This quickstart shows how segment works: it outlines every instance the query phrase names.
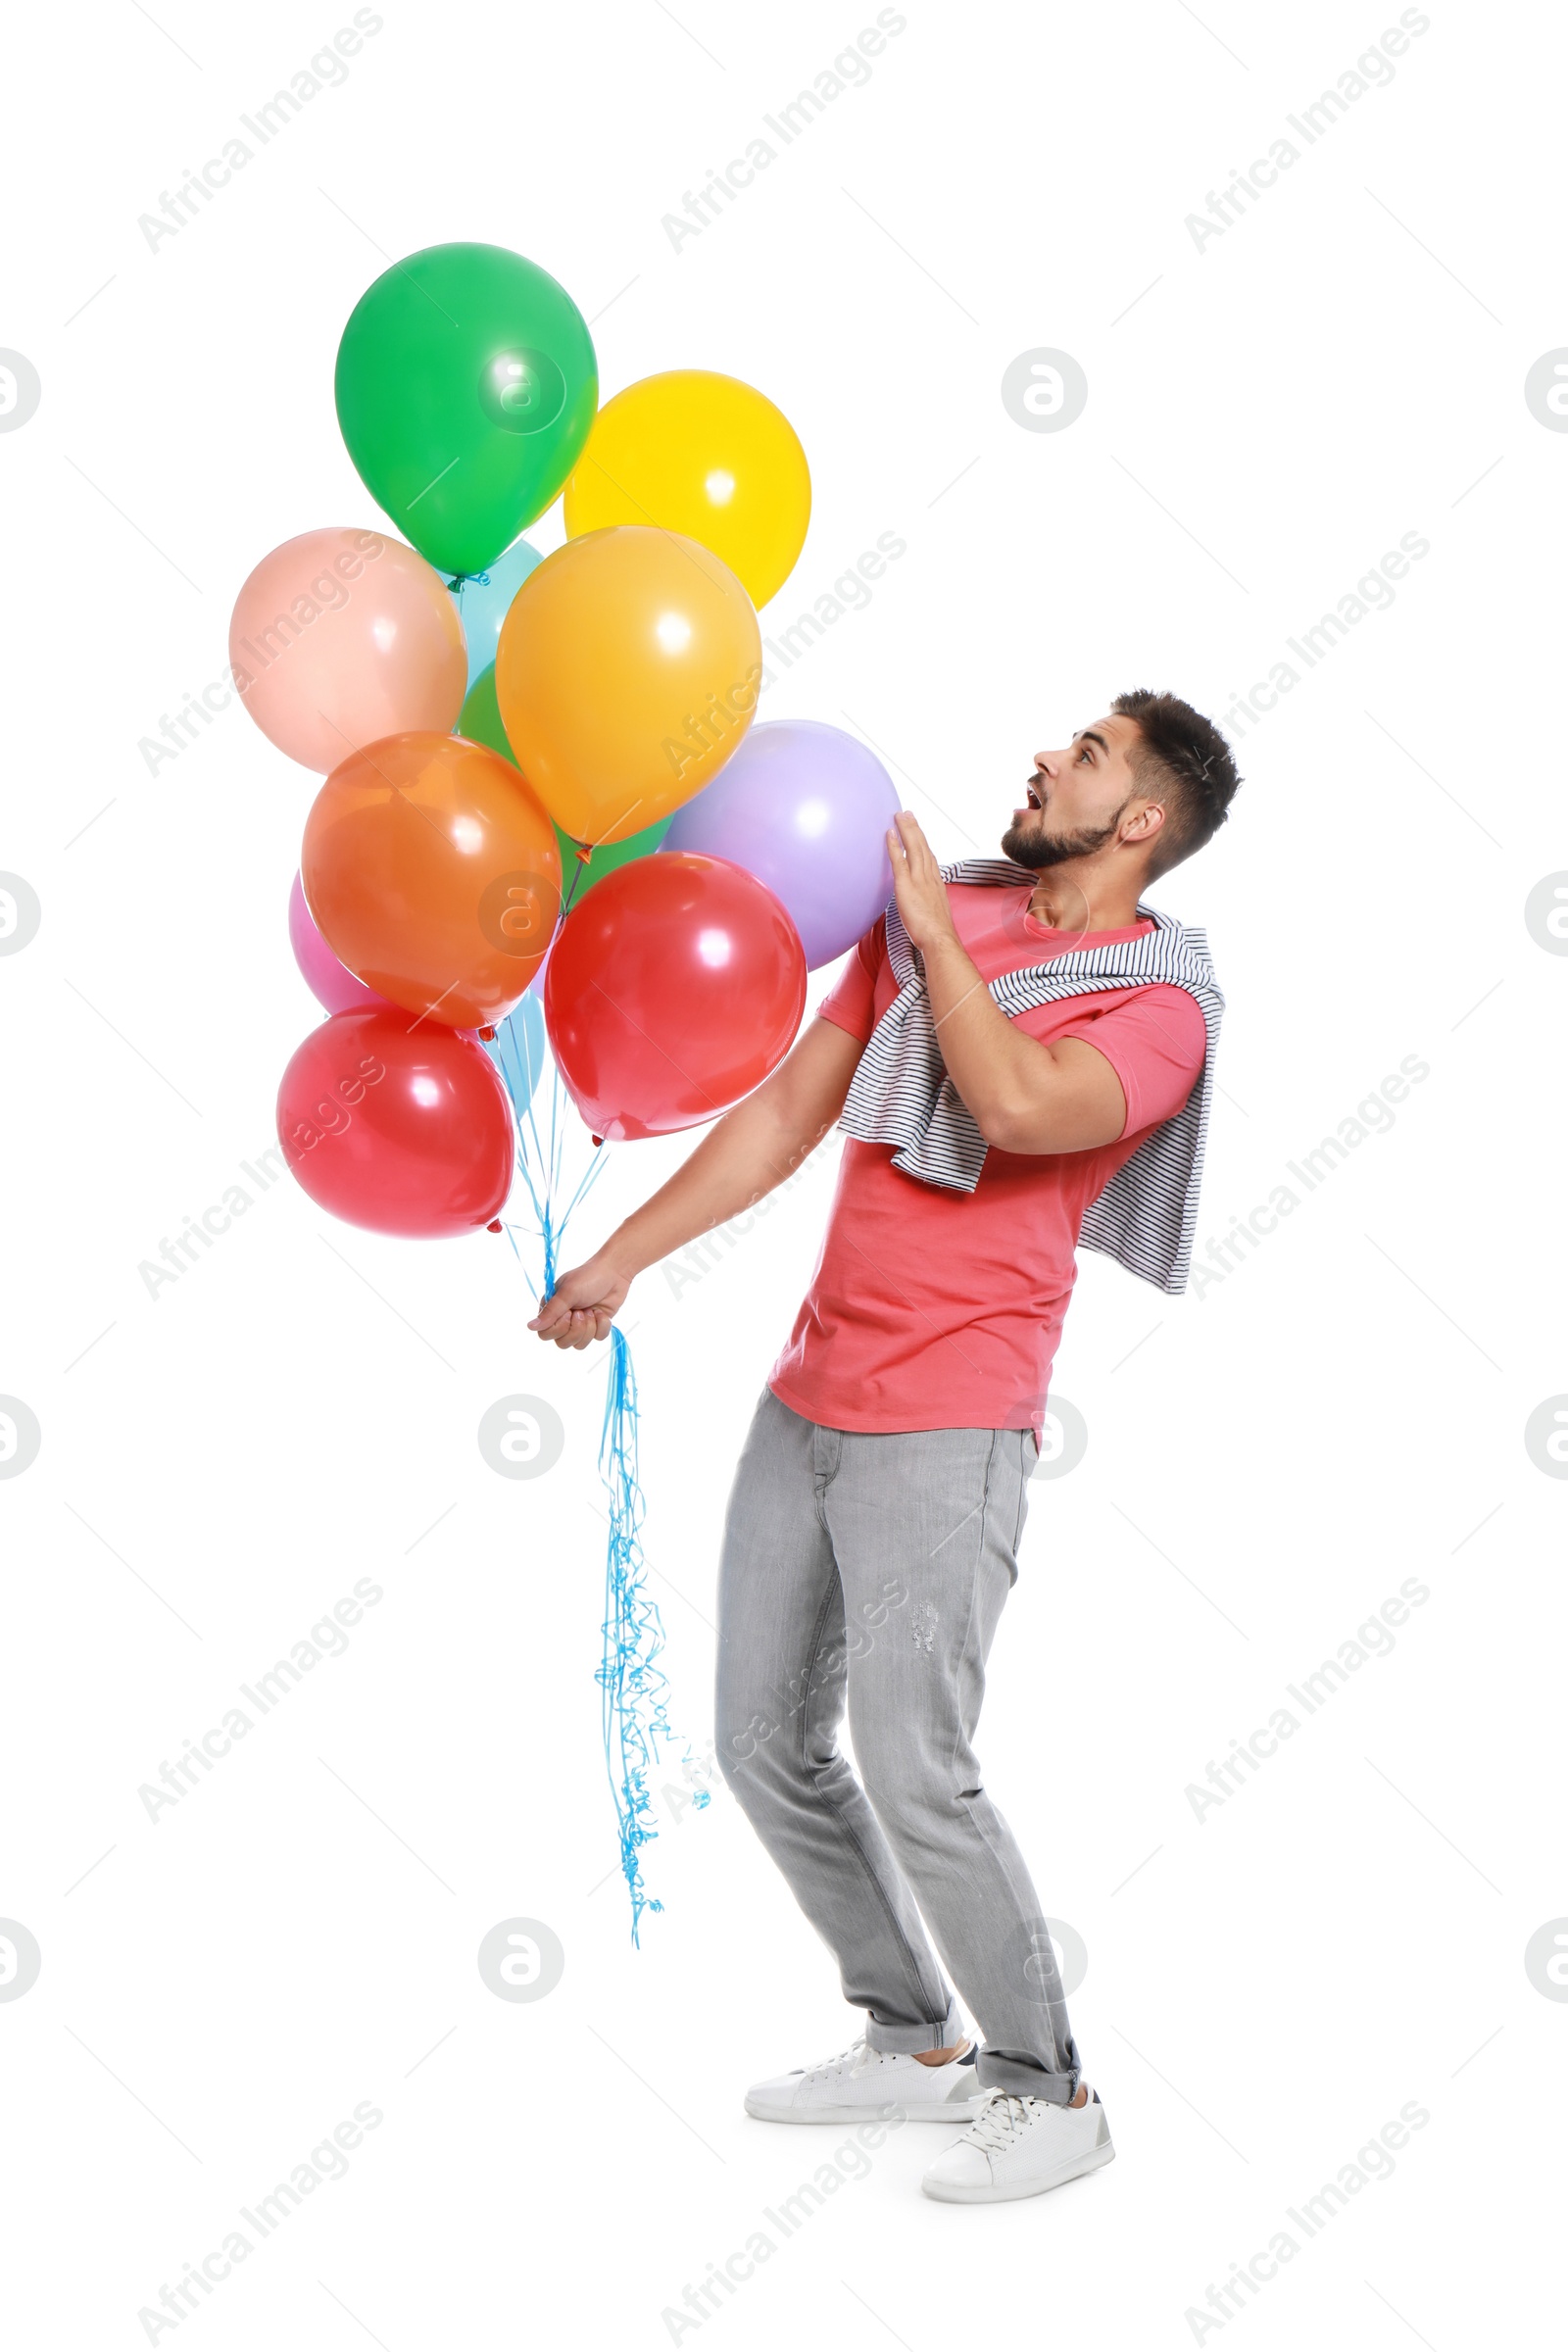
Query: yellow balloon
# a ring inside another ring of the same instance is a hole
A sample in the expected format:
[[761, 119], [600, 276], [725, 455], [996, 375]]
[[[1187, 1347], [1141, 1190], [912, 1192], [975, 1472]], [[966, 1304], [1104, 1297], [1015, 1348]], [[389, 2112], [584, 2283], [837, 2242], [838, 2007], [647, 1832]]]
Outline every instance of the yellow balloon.
[[500, 634], [494, 683], [501, 719], [521, 772], [564, 831], [581, 843], [614, 844], [665, 817], [716, 776], [750, 728], [763, 668], [757, 615], [738, 578], [709, 549], [669, 530], [621, 525], [571, 540], [541, 563], [517, 590]]
[[790, 573], [804, 545], [810, 513], [810, 479], [804, 449], [788, 419], [765, 396], [736, 378], [705, 370], [680, 368], [640, 380], [602, 407], [564, 493], [564, 523], [569, 540], [601, 527], [625, 524], [661, 525], [690, 536], [717, 555], [736, 573], [759, 609], [773, 596]]

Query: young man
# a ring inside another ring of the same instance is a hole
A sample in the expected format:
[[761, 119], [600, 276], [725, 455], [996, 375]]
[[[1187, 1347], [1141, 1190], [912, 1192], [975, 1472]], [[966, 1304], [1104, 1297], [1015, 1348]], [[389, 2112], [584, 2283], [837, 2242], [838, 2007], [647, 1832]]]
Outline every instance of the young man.
[[[866, 2014], [864, 2035], [838, 2059], [753, 2087], [747, 2110], [771, 2121], [839, 2123], [888, 2110], [971, 2127], [926, 2172], [925, 2192], [957, 2203], [1031, 2196], [1112, 2160], [1104, 2110], [1083, 2078], [1049, 1932], [1021, 1851], [984, 1788], [973, 1747], [988, 1653], [1015, 1568], [1054, 1351], [1084, 1240], [1169, 1292], [1185, 1287], [1221, 1001], [1202, 937], [1143, 906], [1145, 886], [1204, 844], [1224, 819], [1239, 779], [1223, 736], [1183, 701], [1141, 690], [1059, 752], [1042, 752], [995, 858], [940, 870], [913, 816], [902, 812], [888, 838], [896, 896], [780, 1068], [712, 1129], [683, 1166], [586, 1264], [564, 1274], [531, 1327], [564, 1348], [605, 1337], [637, 1273], [768, 1193], [840, 1122], [850, 1136], [813, 1282], [758, 1405], [729, 1502], [721, 1571], [715, 1742], [726, 1780], [839, 1965], [846, 1999]], [[977, 2063], [943, 1964], [985, 2036]], [[837, 1744], [847, 1707], [859, 1778]]]

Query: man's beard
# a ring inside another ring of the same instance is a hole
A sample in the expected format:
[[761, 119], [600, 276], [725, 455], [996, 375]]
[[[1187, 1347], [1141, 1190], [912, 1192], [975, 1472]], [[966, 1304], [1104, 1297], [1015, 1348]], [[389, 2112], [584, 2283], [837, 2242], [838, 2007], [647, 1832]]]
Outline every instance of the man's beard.
[[1003, 852], [1012, 862], [1034, 870], [1050, 868], [1095, 853], [1114, 837], [1120, 820], [1120, 812], [1102, 828], [1059, 833], [1030, 830], [1023, 826], [1010, 826], [1000, 842]]

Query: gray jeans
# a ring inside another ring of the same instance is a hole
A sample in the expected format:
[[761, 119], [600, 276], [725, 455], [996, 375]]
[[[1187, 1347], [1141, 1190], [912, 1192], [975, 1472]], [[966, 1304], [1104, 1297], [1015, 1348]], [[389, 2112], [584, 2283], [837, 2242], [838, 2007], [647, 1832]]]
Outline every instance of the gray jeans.
[[[932, 1940], [985, 2035], [977, 2067], [981, 2083], [1067, 2104], [1081, 2078], [1053, 1945], [1019, 1847], [985, 1789], [971, 1741], [983, 1700], [985, 1664], [1015, 1567], [1037, 1448], [1030, 1430], [956, 1429], [865, 1436], [808, 1422], [764, 1389], [737, 1469], [727, 1513], [720, 1582], [715, 1743], [723, 1776], [812, 1924], [838, 1959], [846, 2000], [867, 2012], [867, 2040], [878, 2050], [913, 2053], [952, 2045], [962, 2029]], [[859, 1779], [838, 1744], [846, 1708]]]

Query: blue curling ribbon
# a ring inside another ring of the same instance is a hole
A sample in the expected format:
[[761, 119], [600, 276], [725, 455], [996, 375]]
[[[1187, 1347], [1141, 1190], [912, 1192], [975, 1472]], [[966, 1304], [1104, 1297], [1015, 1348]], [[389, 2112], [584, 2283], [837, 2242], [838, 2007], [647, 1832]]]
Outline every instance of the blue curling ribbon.
[[[621, 1864], [630, 1898], [632, 1942], [640, 1947], [640, 1916], [663, 1906], [646, 1892], [640, 1854], [657, 1836], [649, 1774], [674, 1740], [666, 1713], [666, 1679], [657, 1662], [665, 1644], [662, 1617], [646, 1590], [646, 1569], [640, 1538], [646, 1505], [639, 1479], [637, 1385], [628, 1344], [618, 1326], [613, 1326], [598, 1467], [607, 1492], [609, 1520], [602, 1658], [598, 1669], [607, 1771], [617, 1819]], [[501, 1025], [488, 1047], [512, 1101], [516, 1134], [516, 1157], [535, 1216], [531, 1236], [542, 1248], [544, 1298], [556, 1288], [562, 1241], [570, 1217], [599, 1175], [606, 1153], [598, 1147], [563, 1207], [566, 1096], [548, 1050], [538, 1000], [530, 993]], [[520, 1264], [516, 1226], [507, 1222], [503, 1228]], [[548, 1068], [548, 1109], [538, 1100]], [[693, 1802], [706, 1806], [706, 1791]]]
[[603, 1732], [608, 1772], [618, 1822], [622, 1868], [631, 1900], [633, 1944], [640, 1944], [639, 1922], [644, 1909], [661, 1912], [663, 1904], [645, 1893], [640, 1849], [656, 1837], [648, 1776], [663, 1745], [673, 1742], [665, 1706], [666, 1679], [656, 1663], [665, 1643], [658, 1605], [647, 1595], [640, 1534], [645, 1505], [639, 1480], [637, 1388], [629, 1347], [618, 1327], [612, 1325], [611, 1364], [598, 1463], [609, 1500], [603, 1660], [597, 1672], [603, 1694]]

